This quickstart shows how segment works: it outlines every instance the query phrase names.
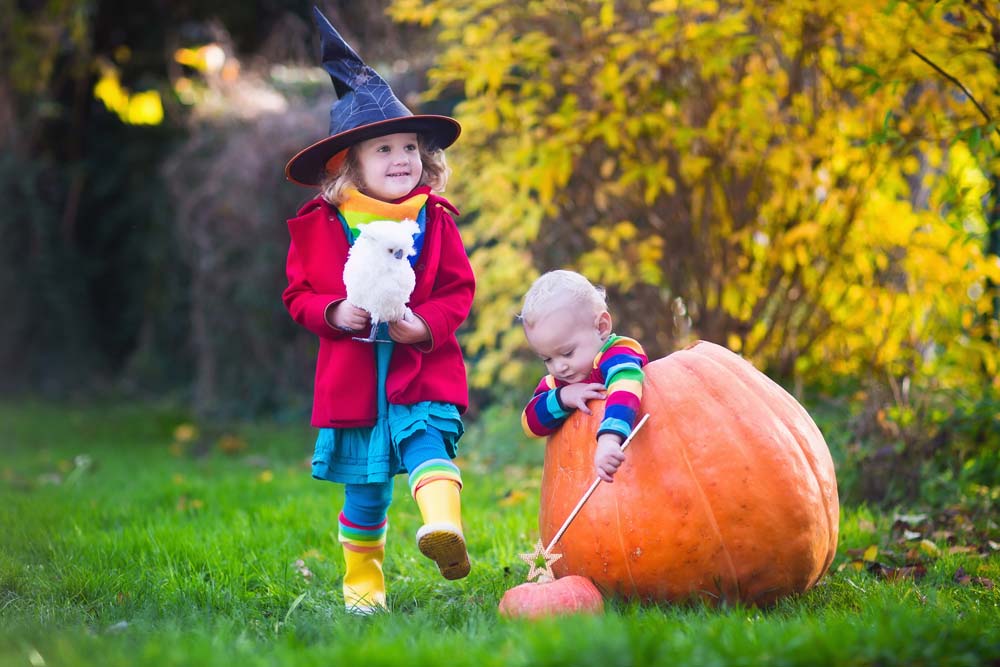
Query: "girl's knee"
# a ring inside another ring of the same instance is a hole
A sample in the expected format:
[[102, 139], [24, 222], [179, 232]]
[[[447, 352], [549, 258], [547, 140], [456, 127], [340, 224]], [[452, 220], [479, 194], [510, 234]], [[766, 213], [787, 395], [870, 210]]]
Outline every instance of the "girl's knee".
[[411, 471], [424, 462], [433, 459], [450, 459], [446, 449], [442, 432], [433, 426], [428, 426], [427, 428], [411, 436], [401, 443], [401, 454], [405, 467]]
[[351, 521], [366, 525], [373, 525], [382, 521], [385, 517], [392, 498], [392, 481], [384, 483], [376, 484], [351, 484], [345, 485], [345, 495], [344, 514]]

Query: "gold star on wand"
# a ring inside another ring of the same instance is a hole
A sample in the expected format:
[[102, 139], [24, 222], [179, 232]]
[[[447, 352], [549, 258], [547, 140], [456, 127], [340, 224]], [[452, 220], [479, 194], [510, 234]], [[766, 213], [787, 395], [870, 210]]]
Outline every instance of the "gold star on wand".
[[[561, 558], [562, 554], [547, 552], [540, 538], [536, 543], [533, 552], [527, 553], [519, 554], [519, 558], [530, 566], [529, 572], [527, 576], [527, 581], [532, 581], [538, 578], [540, 582], [546, 580], [540, 578], [544, 577], [550, 581], [556, 579], [551, 567], [552, 563]], [[540, 567], [538, 563], [540, 559], [544, 561], [544, 565]]]

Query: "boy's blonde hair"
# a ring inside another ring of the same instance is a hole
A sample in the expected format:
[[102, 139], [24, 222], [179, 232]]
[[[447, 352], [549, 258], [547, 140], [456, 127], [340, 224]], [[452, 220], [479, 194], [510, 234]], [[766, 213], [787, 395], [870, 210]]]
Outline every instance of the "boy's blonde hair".
[[[363, 189], [360, 165], [355, 148], [356, 144], [349, 148], [341, 167], [333, 172], [328, 172], [320, 183], [320, 192], [325, 200], [336, 207], [342, 204], [346, 198], [346, 194], [349, 189]], [[436, 192], [444, 192], [450, 173], [443, 150], [431, 147], [423, 135], [418, 134], [417, 138], [422, 167], [422, 173], [419, 185], [428, 185]]]
[[520, 317], [527, 328], [533, 326], [544, 316], [561, 306], [573, 305], [587, 308], [596, 316], [607, 310], [605, 290], [601, 287], [593, 285], [587, 278], [576, 272], [565, 270], [556, 270], [545, 273], [536, 280], [525, 295]]

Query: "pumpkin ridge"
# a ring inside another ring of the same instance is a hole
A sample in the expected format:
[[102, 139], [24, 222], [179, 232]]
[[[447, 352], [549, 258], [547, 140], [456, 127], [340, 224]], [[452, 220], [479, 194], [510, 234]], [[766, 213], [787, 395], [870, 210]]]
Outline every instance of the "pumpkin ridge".
[[[687, 444], [680, 436], [676, 429], [672, 420], [666, 420], [665, 426], [669, 431], [671, 435], [670, 441], [676, 443], [678, 451], [682, 458], [685, 467], [698, 493], [707, 522], [711, 527], [715, 534], [716, 541], [722, 551], [724, 561], [729, 567], [731, 580], [738, 582], [735, 563], [721, 532], [714, 508], [688, 457]], [[697, 384], [704, 385], [700, 377], [693, 373], [679, 359], [675, 359], [679, 370], [694, 378]], [[651, 385], [658, 394], [662, 393], [656, 385], [658, 378], [654, 377], [649, 379], [648, 385]], [[675, 354], [663, 360], [669, 362]]]
[[[828, 508], [828, 499], [817, 466], [818, 461], [814, 460], [812, 449], [804, 443], [809, 438], [805, 428], [801, 432], [790, 427], [786, 420], [772, 405], [768, 400], [761, 400], [769, 412], [794, 441], [811, 474], [818, 497], [822, 500], [824, 517], [826, 525], [826, 540], [827, 547], [823, 565], [809, 583], [810, 589], [828, 570], [836, 550], [830, 546], [839, 530], [835, 530]], [[750, 395], [757, 395], [744, 373], [736, 371], [757, 370], [751, 363], [744, 358], [733, 353], [733, 363], [729, 363], [728, 355], [715, 355], [711, 346], [701, 346], [699, 352], [702, 357], [723, 368], [731, 374]], [[768, 397], [780, 401], [795, 416], [812, 426], [812, 430], [825, 442], [821, 432], [807, 412], [783, 387], [765, 374], [760, 373], [761, 382], [768, 391]], [[737, 360], [747, 367], [737, 366]], [[757, 374], [749, 376], [755, 379], [759, 378]]]
[[[727, 394], [720, 391], [719, 377], [725, 377], [730, 386], [740, 386], [741, 391], [737, 393], [746, 397], [753, 407], [749, 413], [736, 412], [730, 424], [731, 443], [738, 442], [740, 455], [750, 462], [759, 460], [759, 456], [742, 444], [749, 438], [755, 435], [756, 428], [755, 421], [745, 416], [759, 410], [761, 405], [768, 405], [768, 411], [771, 415], [767, 421], [775, 430], [773, 442], [780, 445], [791, 435], [784, 421], [771, 410], [767, 401], [772, 398], [769, 388], [754, 382], [755, 376], [746, 377], [743, 373], [749, 370], [758, 371], [746, 361], [746, 368], [733, 369], [704, 351], [712, 349], [713, 344], [699, 346], [698, 350], [691, 351], [698, 356], [681, 355], [681, 364], [685, 372], [693, 376], [699, 384], [703, 392], [721, 407], [728, 407]], [[759, 576], [756, 569], [747, 567], [748, 562], [760, 567], [760, 561], [741, 559], [743, 576], [737, 576], [735, 570], [732, 578], [739, 598], [750, 596], [756, 601], [766, 595], [766, 591], [757, 590]], [[720, 509], [713, 506], [713, 513], [723, 512], [722, 525], [729, 525], [727, 514], [732, 508], [724, 503]], [[786, 456], [796, 450], [786, 450], [784, 446], [778, 446], [768, 451]], [[802, 555], [814, 553], [810, 543], [799, 545]], [[812, 580], [813, 565], [806, 570], [810, 578], [802, 580], [802, 584]], [[735, 535], [727, 533], [724, 542], [728, 546]], [[822, 498], [822, 492], [814, 494], [816, 498]], [[817, 560], [810, 558], [809, 563], [814, 564]], [[801, 459], [807, 458], [799, 451]], [[737, 547], [737, 554], [744, 550]]]
[[615, 519], [617, 528], [618, 540], [622, 556], [622, 560], [633, 594], [637, 593], [638, 588], [635, 581], [629, 561], [627, 549], [624, 543], [621, 516], [621, 504], [620, 506], [617, 490], [614, 490], [613, 494], [615, 503]]
[[[712, 382], [707, 382], [701, 373], [697, 373], [697, 365], [705, 359], [715, 360], [703, 354], [700, 350], [708, 346], [705, 341], [697, 341], [703, 344], [696, 347], [688, 348], [676, 354], [678, 365], [691, 376], [696, 379], [697, 383], [702, 387], [705, 394], [710, 396], [718, 406], [725, 408], [727, 404], [726, 397], [721, 395], [715, 390]], [[745, 458], [752, 458], [742, 440], [738, 440], [737, 444], [740, 452]], [[731, 375], [730, 369], [723, 367], [727, 375]], [[741, 420], [739, 420], [742, 427], [746, 423]]]

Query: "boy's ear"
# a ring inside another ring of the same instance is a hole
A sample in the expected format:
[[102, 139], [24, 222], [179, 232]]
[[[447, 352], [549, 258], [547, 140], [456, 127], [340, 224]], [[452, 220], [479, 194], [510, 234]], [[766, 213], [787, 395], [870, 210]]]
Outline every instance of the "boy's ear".
[[597, 316], [596, 326], [602, 340], [606, 340], [611, 336], [613, 322], [610, 314], [608, 311], [604, 311]]

